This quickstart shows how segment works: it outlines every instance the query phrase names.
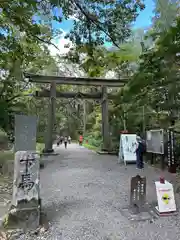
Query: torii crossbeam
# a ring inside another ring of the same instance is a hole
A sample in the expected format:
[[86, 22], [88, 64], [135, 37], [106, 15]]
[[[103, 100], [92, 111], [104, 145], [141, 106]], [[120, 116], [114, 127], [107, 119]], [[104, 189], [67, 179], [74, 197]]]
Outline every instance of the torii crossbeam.
[[78, 85], [95, 86], [102, 86], [115, 87], [119, 87], [124, 85], [128, 80], [127, 78], [113, 79], [97, 78], [75, 77], [70, 77], [52, 76], [38, 75], [36, 74], [24, 73], [24, 76], [29, 79], [30, 82], [41, 83], [49, 83], [56, 82], [54, 83], [59, 84], [64, 85], [62, 84], [69, 85]]

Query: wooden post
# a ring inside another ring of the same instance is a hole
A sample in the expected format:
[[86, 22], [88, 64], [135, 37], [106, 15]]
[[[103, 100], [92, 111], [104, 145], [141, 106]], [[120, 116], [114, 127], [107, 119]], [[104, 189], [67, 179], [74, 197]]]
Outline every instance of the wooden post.
[[154, 156], [155, 158], [154, 153], [151, 153], [151, 160], [150, 164], [153, 165], [154, 165]]
[[126, 114], [124, 110], [123, 112], [123, 119], [124, 131], [128, 130], [127, 129], [126, 124]]
[[142, 114], [143, 128], [143, 134], [145, 138], [146, 133], [146, 129], [145, 116], [145, 108], [143, 105], [142, 110]]
[[83, 105], [83, 137], [85, 135], [86, 131], [86, 101], [84, 98]]
[[109, 126], [108, 109], [108, 103], [107, 92], [107, 88], [108, 87], [104, 86], [102, 88], [102, 129], [103, 145], [102, 150], [108, 151], [110, 147], [109, 144], [110, 146], [110, 139], [109, 130]]
[[165, 169], [165, 155], [163, 153], [161, 156], [161, 170], [164, 171]]
[[53, 152], [53, 146], [52, 148], [53, 142], [53, 130], [55, 122], [55, 110], [56, 94], [56, 83], [54, 82], [51, 83], [50, 95], [49, 104], [48, 121], [47, 132], [46, 136], [45, 147], [44, 152], [48, 153]]

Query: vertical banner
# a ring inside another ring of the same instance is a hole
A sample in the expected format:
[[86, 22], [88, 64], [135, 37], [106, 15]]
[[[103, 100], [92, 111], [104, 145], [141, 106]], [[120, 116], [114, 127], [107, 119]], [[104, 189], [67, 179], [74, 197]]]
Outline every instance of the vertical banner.
[[174, 131], [172, 129], [168, 129], [167, 133], [168, 135], [168, 157], [167, 155], [168, 159], [168, 171], [171, 173], [176, 173], [176, 166], [175, 153], [174, 149], [175, 151], [174, 147], [175, 149], [175, 138]]

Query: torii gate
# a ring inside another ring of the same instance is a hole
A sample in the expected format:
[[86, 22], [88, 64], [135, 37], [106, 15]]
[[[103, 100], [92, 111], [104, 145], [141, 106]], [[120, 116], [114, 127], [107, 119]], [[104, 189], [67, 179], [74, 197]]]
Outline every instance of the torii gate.
[[[85, 98], [98, 99], [102, 99], [102, 128], [103, 146], [101, 150], [106, 151], [110, 150], [110, 137], [109, 128], [108, 105], [108, 98], [112, 100], [115, 96], [107, 94], [107, 87], [122, 87], [127, 82], [128, 78], [116, 79], [89, 78], [83, 77], [75, 78], [77, 77], [65, 77], [53, 76], [39, 75], [27, 73], [24, 73], [24, 76], [29, 79], [29, 82], [51, 84], [50, 91], [46, 90], [40, 92], [36, 92], [36, 96], [41, 97], [49, 97], [50, 100], [49, 103], [48, 124], [45, 145], [45, 152], [50, 153], [48, 152], [53, 152], [52, 146], [53, 142], [53, 128], [55, 121], [55, 107], [56, 97], [72, 98], [76, 96], [77, 97], [87, 99]], [[97, 86], [101, 86], [103, 90], [99, 93], [92, 94], [84, 93], [76, 93], [72, 92], [68, 93], [62, 92], [56, 92], [56, 84], [67, 85], [76, 85]]]

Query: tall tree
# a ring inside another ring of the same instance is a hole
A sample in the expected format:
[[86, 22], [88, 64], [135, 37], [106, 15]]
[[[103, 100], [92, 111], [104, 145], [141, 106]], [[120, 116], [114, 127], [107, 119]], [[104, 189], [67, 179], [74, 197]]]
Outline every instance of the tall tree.
[[179, 0], [154, 0], [155, 6], [154, 13], [155, 15], [153, 19], [153, 26], [156, 32], [159, 33], [167, 31], [172, 25], [174, 23], [179, 12]]

